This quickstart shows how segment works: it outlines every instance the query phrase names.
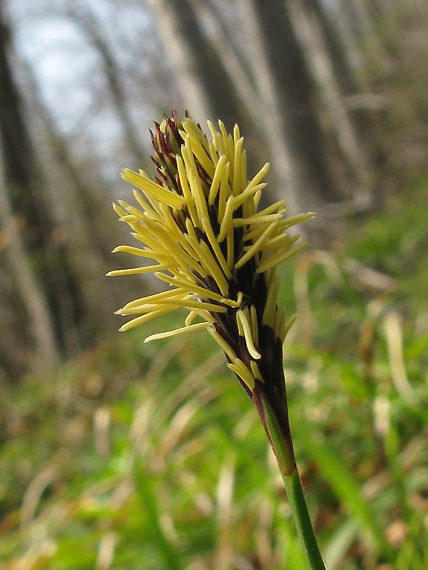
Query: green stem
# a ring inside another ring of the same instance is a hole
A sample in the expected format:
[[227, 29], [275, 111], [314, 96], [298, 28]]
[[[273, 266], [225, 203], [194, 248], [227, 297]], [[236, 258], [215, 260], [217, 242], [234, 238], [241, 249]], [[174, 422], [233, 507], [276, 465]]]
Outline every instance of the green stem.
[[288, 499], [297, 531], [304, 553], [308, 566], [309, 570], [325, 570], [325, 566], [319, 550], [305, 500], [302, 487], [301, 482], [297, 468], [295, 468], [290, 476], [282, 475], [284, 482]]
[[253, 395], [253, 399], [278, 462], [279, 469], [282, 475], [295, 524], [309, 570], [325, 570], [325, 566], [321, 556], [309, 515], [298, 471], [296, 465], [289, 423], [286, 399], [275, 398], [275, 391], [267, 396], [264, 392], [265, 386], [256, 386]]

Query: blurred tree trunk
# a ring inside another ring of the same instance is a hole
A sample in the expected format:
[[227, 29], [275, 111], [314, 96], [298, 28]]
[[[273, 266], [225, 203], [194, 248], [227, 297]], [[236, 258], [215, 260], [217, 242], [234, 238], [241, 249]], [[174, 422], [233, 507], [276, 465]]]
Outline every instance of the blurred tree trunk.
[[[39, 370], [50, 371], [56, 362], [58, 357], [52, 324], [47, 304], [28, 257], [20, 234], [20, 230], [16, 220], [13, 215], [8, 192], [3, 161], [4, 151], [0, 140], [0, 228], [6, 244], [4, 250], [7, 257], [9, 267], [12, 273], [17, 290], [26, 312], [30, 326], [30, 333], [33, 338], [35, 346], [35, 360], [32, 364]], [[7, 342], [12, 353], [8, 358], [13, 360], [13, 353], [15, 347], [11, 341], [12, 333], [9, 329], [6, 333], [6, 339], [4, 339], [4, 330], [1, 335], [2, 343]]]
[[[334, 41], [318, 0], [287, 0], [288, 7], [293, 26], [301, 46], [304, 48], [304, 56], [308, 69], [315, 80], [321, 103], [319, 107], [324, 125], [328, 125], [328, 129], [334, 138], [333, 144], [338, 150], [336, 159], [339, 167], [343, 164], [344, 175], [343, 186], [348, 186], [351, 191], [347, 196], [366, 207], [370, 204], [370, 173], [367, 158], [364, 153], [356, 132], [355, 127], [351, 121], [345, 108], [343, 98], [343, 90], [351, 90], [351, 75], [346, 66], [338, 45]], [[340, 83], [337, 77], [341, 77]]]
[[[354, 75], [354, 71], [347, 57], [337, 33], [337, 30], [332, 21], [329, 13], [327, 13], [327, 8], [323, 0], [304, 0], [304, 4], [308, 13], [310, 18], [315, 21], [325, 45], [325, 49], [328, 55], [334, 70], [335, 79], [340, 86], [342, 93], [348, 94], [356, 91], [357, 87]], [[333, 11], [338, 12], [338, 9]]]
[[196, 122], [201, 122], [209, 118], [215, 121], [215, 112], [211, 105], [208, 94], [205, 90], [202, 79], [197, 72], [197, 55], [193, 53], [190, 41], [183, 37], [181, 21], [176, 9], [170, 7], [170, 0], [143, 0], [149, 8], [155, 21], [158, 33], [164, 48], [165, 55], [170, 61], [182, 100]]
[[386, 73], [392, 70], [394, 66], [389, 53], [384, 44], [384, 39], [378, 29], [376, 23], [370, 13], [371, 0], [348, 0], [348, 2], [339, 0], [348, 19], [350, 29], [353, 29], [356, 36], [364, 44], [371, 48], [363, 50], [368, 61], [372, 61], [378, 69]]
[[201, 19], [205, 24], [207, 34], [222, 63], [237, 94], [246, 108], [257, 130], [257, 136], [266, 148], [268, 157], [272, 164], [272, 172], [274, 179], [272, 190], [276, 192], [279, 198], [286, 196], [288, 208], [291, 214], [296, 214], [299, 210], [298, 190], [289, 149], [283, 135], [282, 120], [274, 85], [274, 81], [261, 37], [260, 30], [251, 0], [246, 0], [243, 4], [242, 19], [246, 35], [252, 40], [246, 44], [245, 60], [250, 72], [249, 76], [246, 71], [245, 66], [239, 57], [235, 54], [227, 33], [222, 27], [221, 19], [201, 0], [197, 0], [194, 4]]
[[145, 0], [152, 12], [158, 27], [159, 34], [165, 46], [165, 52], [171, 60], [175, 76], [185, 104], [193, 116], [197, 121], [204, 122], [208, 119], [215, 121], [219, 118], [223, 120], [227, 127], [231, 128], [235, 122], [239, 122], [243, 129], [251, 124], [247, 111], [237, 95], [229, 76], [221, 62], [220, 58], [208, 39], [197, 16], [196, 11], [191, 0]]
[[[291, 213], [308, 208], [319, 209], [322, 203], [340, 201], [344, 196], [355, 198], [367, 196], [369, 183], [366, 161], [354, 129], [344, 106], [340, 87], [335, 73], [347, 64], [338, 49], [336, 68], [331, 59], [336, 55], [329, 52], [327, 44], [334, 44], [331, 35], [323, 34], [323, 25], [327, 26], [318, 6], [307, 2], [304, 13], [296, 0], [273, 0], [267, 5], [261, 0], [246, 0], [246, 27], [251, 31], [247, 48], [252, 54], [247, 59], [253, 78], [253, 83], [223, 28], [221, 18], [216, 15], [209, 4], [200, 0], [146, 0], [159, 23], [159, 31], [165, 45], [165, 51], [171, 59], [183, 94], [183, 99], [198, 110], [197, 118], [205, 112], [205, 117], [228, 119], [230, 115], [246, 129], [245, 120], [249, 119], [258, 132], [258, 139], [263, 142], [273, 163], [274, 182], [287, 194]], [[352, 77], [346, 68], [349, 84]], [[333, 159], [332, 147], [336, 149]]]
[[[106, 285], [107, 251], [111, 249], [112, 236], [108, 229], [113, 220], [94, 198], [91, 185], [83, 181], [71, 162], [66, 144], [56, 132], [55, 127], [41, 102], [35, 85], [30, 83], [30, 120], [26, 115], [12, 71], [15, 60], [5, 14], [4, 0], [0, 0], [0, 142], [0, 150], [3, 166], [0, 178], [0, 221], [5, 252], [7, 256], [1, 262], [13, 276], [14, 288], [6, 281], [1, 283], [1, 292], [9, 296], [6, 303], [15, 307], [13, 314], [7, 314], [9, 329], [8, 345], [16, 347], [17, 354], [36, 353], [37, 360], [48, 368], [57, 360], [58, 354], [72, 356], [114, 328], [113, 321], [113, 307], [115, 303], [111, 283]], [[18, 369], [7, 356], [3, 358], [0, 350], [0, 364], [9, 373]], [[96, 225], [105, 224], [104, 232], [97, 231]], [[32, 363], [28, 359], [23, 368], [30, 368]], [[36, 135], [38, 142], [36, 147], [31, 140]]]
[[111, 205], [106, 202], [104, 195], [97, 197], [92, 186], [93, 182], [85, 179], [82, 170], [74, 163], [67, 140], [58, 131], [49, 110], [43, 102], [37, 83], [29, 66], [25, 66], [25, 72], [26, 88], [31, 101], [32, 115], [39, 125], [39, 129], [43, 131], [42, 135], [51, 153], [47, 152], [46, 163], [46, 170], [54, 163], [61, 171], [61, 176], [66, 177], [71, 187], [66, 189], [73, 203], [73, 208], [78, 209], [75, 213], [85, 224], [84, 232], [87, 244], [90, 244], [92, 250], [96, 251], [99, 258], [98, 263], [111, 264], [111, 250], [116, 244], [116, 235], [106, 223], [106, 218], [110, 217], [116, 222], [116, 217], [111, 215]]
[[[198, 120], [221, 118], [230, 129], [236, 121], [240, 124], [243, 133], [254, 133], [254, 127], [258, 135], [251, 138], [256, 141], [256, 146], [250, 149], [250, 156], [257, 154], [257, 162], [260, 163], [260, 155], [268, 155], [273, 163], [273, 173], [276, 185], [282, 195], [287, 194], [290, 211], [296, 213], [301, 206], [300, 193], [301, 186], [296, 182], [295, 170], [287, 143], [280, 125], [281, 120], [275, 97], [272, 98], [272, 78], [263, 51], [260, 55], [265, 64], [263, 70], [268, 72], [264, 76], [271, 88], [265, 86], [262, 81], [256, 81], [256, 89], [249, 79], [246, 71], [227, 38], [219, 19], [207, 3], [197, 0], [192, 2], [180, 0], [146, 0], [158, 23], [158, 30], [165, 47], [165, 51], [171, 61], [185, 103]], [[256, 91], [258, 86], [262, 86], [263, 97]], [[254, 70], [258, 80], [260, 70]]]
[[[52, 231], [46, 206], [37, 194], [37, 171], [33, 149], [22, 113], [21, 101], [13, 78], [9, 60], [10, 48], [10, 34], [6, 19], [4, 1], [0, 0], [0, 83], [2, 87], [0, 91], [0, 221], [6, 241], [5, 249], [10, 270], [13, 274], [18, 294], [27, 314], [30, 328], [29, 335], [34, 341], [38, 365], [50, 370], [57, 359], [57, 352], [53, 328], [46, 298], [41, 285], [52, 268], [34, 270], [28, 256], [27, 251], [37, 257], [41, 266], [40, 258], [51, 236]], [[22, 235], [17, 222], [17, 214], [23, 227]], [[40, 281], [37, 273], [42, 276]]]
[[145, 151], [140, 141], [129, 110], [124, 90], [122, 86], [121, 73], [108, 42], [102, 34], [99, 26], [90, 12], [87, 8], [83, 9], [81, 6], [70, 3], [69, 16], [77, 23], [79, 27], [87, 37], [89, 41], [95, 48], [102, 62], [113, 103], [123, 128], [124, 137], [129, 149], [133, 154], [139, 164], [144, 163]]
[[363, 90], [368, 87], [369, 82], [366, 65], [366, 55], [361, 44], [360, 38], [349, 12], [349, 6], [342, 1], [344, 0], [339, 0], [336, 9], [331, 11], [330, 15], [331, 19], [331, 23], [330, 28], [335, 28], [335, 39], [332, 41], [339, 47], [345, 61], [345, 65], [352, 73], [352, 79], [359, 90]]
[[295, 185], [299, 189], [298, 200], [298, 208], [305, 209], [308, 205], [312, 209], [322, 202], [336, 200], [341, 196], [335, 180], [328, 168], [328, 162], [325, 152], [324, 138], [316, 110], [316, 86], [307, 67], [302, 47], [299, 41], [284, 0], [271, 0], [268, 4], [262, 0], [254, 0], [254, 6], [260, 26], [264, 44], [275, 85], [276, 94], [282, 119], [282, 134], [290, 151], [293, 168], [295, 172]]
[[119, 236], [111, 228], [116, 229], [111, 209], [106, 210], [107, 201], [96, 199], [88, 174], [84, 181], [81, 171], [75, 167], [66, 142], [56, 128], [54, 122], [42, 100], [31, 71], [27, 65], [25, 78], [34, 129], [45, 143], [38, 150], [39, 165], [43, 172], [44, 184], [52, 218], [63, 247], [67, 265], [78, 285], [78, 296], [64, 299], [62, 306], [62, 326], [64, 346], [67, 355], [76, 354], [80, 348], [87, 345], [101, 331], [107, 331], [113, 329], [113, 315], [115, 304], [112, 287], [112, 280], [106, 280], [105, 275], [111, 264], [111, 252]]

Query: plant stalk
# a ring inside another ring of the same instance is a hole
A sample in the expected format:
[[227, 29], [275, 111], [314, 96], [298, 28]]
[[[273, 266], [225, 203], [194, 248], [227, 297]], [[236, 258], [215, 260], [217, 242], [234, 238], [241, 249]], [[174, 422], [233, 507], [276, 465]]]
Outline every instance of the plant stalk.
[[289, 423], [286, 397], [284, 388], [283, 397], [276, 397], [274, 390], [268, 395], [265, 385], [259, 385], [253, 393], [253, 399], [278, 462], [278, 466], [284, 481], [288, 499], [297, 531], [309, 570], [325, 570], [325, 566], [319, 550], [305, 500], [300, 478], [296, 464]]
[[310, 570], [325, 570], [325, 566], [320, 553], [306, 504], [299, 474], [296, 467], [289, 476], [282, 474], [288, 499], [297, 531], [304, 553], [304, 555]]

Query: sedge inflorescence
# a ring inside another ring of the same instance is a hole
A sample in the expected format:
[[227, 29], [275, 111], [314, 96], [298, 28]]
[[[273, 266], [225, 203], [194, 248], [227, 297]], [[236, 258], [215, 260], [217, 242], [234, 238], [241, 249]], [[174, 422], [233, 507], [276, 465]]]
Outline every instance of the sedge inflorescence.
[[114, 207], [121, 220], [129, 225], [135, 237], [144, 247], [119, 246], [114, 250], [153, 260], [148, 266], [112, 271], [108, 275], [130, 275], [151, 272], [170, 287], [165, 291], [132, 301], [119, 310], [119, 314], [134, 317], [120, 328], [126, 330], [183, 307], [190, 311], [182, 328], [149, 336], [145, 342], [205, 328], [225, 352], [229, 367], [236, 375], [247, 392], [251, 396], [257, 383], [275, 383], [279, 375], [277, 369], [282, 366], [282, 344], [293, 321], [277, 305], [279, 281], [276, 271], [277, 266], [303, 248], [305, 244], [294, 245], [300, 234], [289, 235], [289, 228], [312, 217], [312, 213], [285, 218], [286, 206], [282, 200], [258, 211], [262, 191], [266, 184], [261, 182], [269, 168], [268, 163], [248, 182], [246, 156], [238, 125], [230, 135], [219, 120], [219, 131], [208, 121], [211, 141], [203, 133], [200, 127], [187, 114], [182, 124], [174, 111], [171, 119], [166, 116], [162, 124], [155, 123], [152, 143], [155, 155], [152, 159], [157, 169], [157, 175], [152, 181], [144, 171], [123, 170], [123, 178], [135, 187], [134, 193], [139, 209], [120, 200]]

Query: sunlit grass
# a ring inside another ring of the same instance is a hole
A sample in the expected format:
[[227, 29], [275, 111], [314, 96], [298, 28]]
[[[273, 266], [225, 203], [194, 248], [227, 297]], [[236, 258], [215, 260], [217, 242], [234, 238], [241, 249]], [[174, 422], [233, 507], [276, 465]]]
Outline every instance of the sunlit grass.
[[[304, 569], [304, 564], [277, 469], [252, 406], [228, 370], [213, 340], [205, 334], [142, 346], [142, 339], [152, 332], [149, 325], [120, 337], [117, 347], [104, 346], [63, 367], [52, 382], [30, 377], [18, 388], [4, 388], [1, 405], [0, 508], [0, 568], [45, 569], [201, 570]], [[293, 285], [298, 284], [296, 305], [301, 317], [286, 344], [285, 361], [293, 438], [311, 513], [329, 570], [425, 570], [428, 566], [428, 384], [427, 380], [428, 318], [421, 291], [425, 281], [424, 264], [425, 207], [400, 204], [401, 219], [393, 202], [384, 214], [356, 229], [352, 243], [339, 253], [307, 252], [284, 276], [280, 300], [291, 306]], [[397, 234], [380, 247], [380, 232]], [[367, 280], [363, 268], [369, 266], [379, 272]], [[387, 271], [393, 282], [381, 278]], [[352, 265], [350, 257], [363, 265]], [[410, 237], [404, 234], [411, 223]]]

